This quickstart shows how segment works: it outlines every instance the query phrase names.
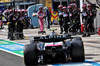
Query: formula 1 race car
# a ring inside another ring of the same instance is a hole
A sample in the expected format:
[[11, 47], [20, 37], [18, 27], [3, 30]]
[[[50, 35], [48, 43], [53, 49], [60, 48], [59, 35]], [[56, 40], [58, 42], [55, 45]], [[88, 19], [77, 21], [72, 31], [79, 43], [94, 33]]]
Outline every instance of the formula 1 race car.
[[31, 39], [30, 44], [25, 45], [24, 48], [24, 62], [26, 66], [34, 65], [38, 65], [36, 64], [40, 63], [42, 64], [49, 63], [51, 62], [51, 63], [55, 62], [53, 63], [58, 62], [68, 62], [69, 60], [73, 62], [84, 62], [85, 58], [84, 49], [83, 42], [81, 38], [82, 37], [73, 37], [70, 35], [58, 35], [53, 31], [50, 35], [44, 36], [40, 36], [34, 37], [34, 40], [32, 40]]

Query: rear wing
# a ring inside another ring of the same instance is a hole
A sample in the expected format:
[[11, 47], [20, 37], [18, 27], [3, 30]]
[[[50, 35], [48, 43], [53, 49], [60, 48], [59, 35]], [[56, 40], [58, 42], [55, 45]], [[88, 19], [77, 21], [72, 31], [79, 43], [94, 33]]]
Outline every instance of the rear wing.
[[56, 35], [54, 36], [44, 36], [34, 37], [34, 41], [35, 41], [48, 42], [54, 42], [63, 41], [67, 39], [71, 39], [72, 38], [71, 35]]

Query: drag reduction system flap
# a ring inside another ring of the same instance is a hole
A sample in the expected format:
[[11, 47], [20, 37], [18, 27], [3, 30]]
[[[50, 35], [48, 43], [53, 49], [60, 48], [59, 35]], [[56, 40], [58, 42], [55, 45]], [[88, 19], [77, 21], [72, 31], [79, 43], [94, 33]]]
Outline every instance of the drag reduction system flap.
[[35, 41], [48, 42], [54, 42], [63, 41], [67, 39], [71, 39], [72, 38], [71, 35], [56, 35], [54, 36], [42, 36], [34, 37], [34, 41]]

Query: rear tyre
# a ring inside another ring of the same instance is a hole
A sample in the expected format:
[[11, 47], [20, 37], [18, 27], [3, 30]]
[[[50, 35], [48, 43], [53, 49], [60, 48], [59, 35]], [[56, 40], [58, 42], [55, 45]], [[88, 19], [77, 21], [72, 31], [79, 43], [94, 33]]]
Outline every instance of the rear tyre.
[[39, 64], [38, 63], [37, 50], [37, 46], [34, 44], [27, 44], [29, 45], [25, 45], [24, 48], [24, 62], [26, 66], [35, 65]]
[[79, 41], [72, 41], [71, 44], [71, 54], [72, 62], [84, 62], [85, 58], [84, 50], [83, 43], [84, 42], [77, 40]]

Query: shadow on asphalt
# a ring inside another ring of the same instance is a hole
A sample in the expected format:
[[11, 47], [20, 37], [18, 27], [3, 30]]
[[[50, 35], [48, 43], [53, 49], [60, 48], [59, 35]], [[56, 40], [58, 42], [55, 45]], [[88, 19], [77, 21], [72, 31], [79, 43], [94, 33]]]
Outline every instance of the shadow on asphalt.
[[85, 56], [99, 56], [100, 54], [85, 54]]
[[93, 59], [93, 57], [86, 57], [86, 59]]

